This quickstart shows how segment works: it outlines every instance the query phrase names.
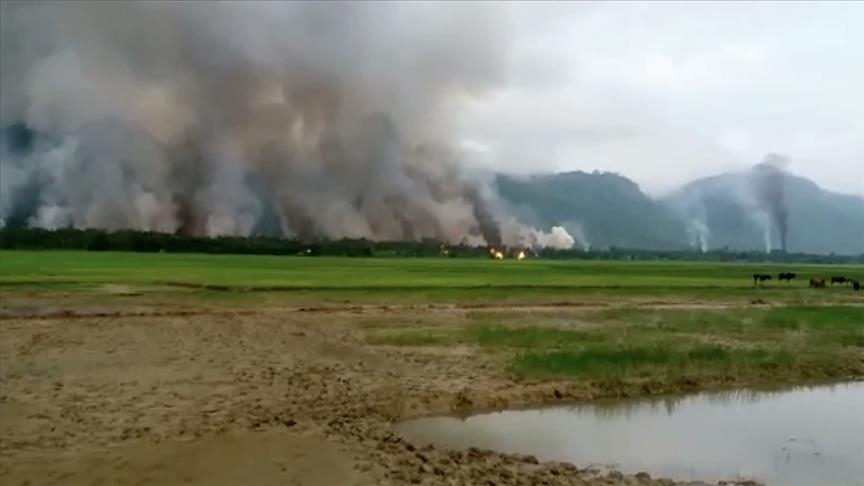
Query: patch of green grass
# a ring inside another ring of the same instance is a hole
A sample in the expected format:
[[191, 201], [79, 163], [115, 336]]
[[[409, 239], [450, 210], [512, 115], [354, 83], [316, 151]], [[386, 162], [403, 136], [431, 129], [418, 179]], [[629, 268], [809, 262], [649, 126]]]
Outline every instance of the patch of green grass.
[[762, 315], [758, 323], [765, 327], [777, 329], [790, 330], [800, 330], [803, 323], [801, 317], [788, 312], [778, 313], [773, 313], [769, 312]]
[[786, 266], [709, 262], [648, 262], [557, 260], [498, 261], [454, 258], [365, 258], [149, 253], [2, 250], [0, 256], [0, 298], [13, 298], [30, 293], [70, 292], [99, 294], [102, 284], [122, 284], [134, 289], [162, 289], [164, 295], [175, 294], [188, 303], [245, 303], [276, 306], [338, 304], [376, 304], [453, 303], [482, 306], [613, 303], [648, 301], [749, 303], [754, 300], [791, 303], [861, 301], [860, 295], [847, 288], [809, 289], [806, 284], [807, 275], [841, 274], [864, 277], [863, 266], [796, 265], [800, 282], [754, 288], [750, 277], [754, 272], [775, 273]]
[[825, 336], [823, 342], [824, 342], [845, 346], [864, 348], [864, 332], [858, 332], [856, 333], [841, 333], [833, 335]]
[[823, 329], [846, 330], [856, 330], [864, 332], [864, 307], [856, 306], [796, 306], [773, 308], [767, 311], [762, 317], [762, 324], [769, 327], [793, 328], [798, 329], [803, 327], [815, 330]]
[[773, 273], [781, 269], [779, 265], [696, 262], [544, 260], [496, 261], [480, 259], [426, 258], [361, 258], [191, 254], [4, 250], [0, 254], [0, 284], [41, 283], [94, 283], [163, 284], [236, 289], [345, 289], [371, 288], [385, 290], [459, 288], [496, 288], [515, 292], [500, 292], [499, 297], [509, 298], [529, 289], [618, 288], [648, 288], [669, 293], [696, 288], [717, 289], [737, 289], [748, 294], [771, 292], [791, 292], [797, 288], [806, 291], [806, 276], [833, 272], [861, 276], [864, 272], [860, 266], [795, 265], [801, 281], [789, 286], [753, 290], [750, 275], [755, 272]]
[[614, 321], [648, 329], [685, 332], [694, 332], [723, 331], [740, 333], [758, 329], [799, 331], [803, 330], [864, 330], [864, 307], [845, 305], [827, 305], [823, 306], [789, 306], [768, 308], [692, 310], [611, 309], [597, 312], [594, 317], [602, 321]]
[[530, 351], [516, 356], [511, 363], [512, 370], [518, 374], [528, 376], [573, 376], [582, 377], [635, 375], [647, 370], [692, 371], [703, 369], [720, 369], [736, 366], [777, 366], [791, 363], [794, 358], [791, 352], [783, 350], [747, 349], [739, 349], [710, 345], [701, 345], [679, 349], [666, 345], [658, 345], [649, 347], [631, 346], [610, 346], [590, 347], [578, 350], [540, 351]]
[[481, 346], [486, 347], [539, 348], [547, 348], [570, 347], [587, 343], [595, 343], [605, 341], [609, 338], [605, 334], [546, 327], [523, 327], [511, 328], [503, 326], [484, 325], [468, 329], [473, 341]]

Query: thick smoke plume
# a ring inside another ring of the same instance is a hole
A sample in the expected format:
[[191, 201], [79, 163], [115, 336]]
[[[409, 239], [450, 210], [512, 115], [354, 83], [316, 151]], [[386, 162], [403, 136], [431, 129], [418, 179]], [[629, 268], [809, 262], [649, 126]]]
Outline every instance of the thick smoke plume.
[[480, 4], [438, 5], [423, 3], [102, 2], [2, 3], [0, 31], [1, 64], [0, 126], [5, 127], [0, 162], [0, 224], [15, 220], [42, 227], [136, 228], [200, 235], [277, 234], [302, 238], [361, 237], [384, 240], [437, 239], [455, 243], [465, 240], [497, 246], [524, 244], [530, 228], [504, 232], [495, 197], [481, 177], [464, 169], [450, 143], [448, 115], [467, 99], [498, 86], [506, 69], [507, 12]]
[[[753, 168], [754, 189], [759, 209], [765, 212], [769, 220], [778, 231], [780, 238], [780, 247], [783, 252], [787, 251], [788, 211], [785, 195], [785, 173], [783, 169], [788, 165], [788, 159], [778, 154], [768, 154], [761, 163]], [[770, 251], [770, 225], [765, 225], [766, 251]]]

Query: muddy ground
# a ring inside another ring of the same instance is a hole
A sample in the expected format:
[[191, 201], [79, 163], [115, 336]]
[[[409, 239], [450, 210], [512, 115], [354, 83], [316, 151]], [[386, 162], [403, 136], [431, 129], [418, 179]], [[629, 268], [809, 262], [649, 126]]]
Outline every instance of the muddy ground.
[[[324, 310], [307, 307], [244, 306], [231, 309], [187, 306], [181, 311], [140, 304], [132, 292], [101, 311], [90, 303], [80, 307], [50, 300], [6, 298], [0, 323], [0, 482], [5, 486], [20, 484], [183, 484], [392, 485], [415, 484], [493, 485], [592, 484], [674, 484], [667, 480], [597, 471], [563, 463], [539, 463], [534, 457], [507, 455], [477, 450], [448, 450], [409, 443], [392, 434], [391, 424], [406, 417], [588, 399], [613, 394], [630, 396], [724, 385], [708, 383], [626, 383], [613, 390], [589, 382], [518, 379], [509, 375], [493, 357], [471, 346], [407, 347], [368, 344], [369, 326], [409, 326], [419, 318], [452, 325], [473, 309], [449, 306], [346, 306]], [[581, 312], [578, 305], [562, 307], [562, 312]]]

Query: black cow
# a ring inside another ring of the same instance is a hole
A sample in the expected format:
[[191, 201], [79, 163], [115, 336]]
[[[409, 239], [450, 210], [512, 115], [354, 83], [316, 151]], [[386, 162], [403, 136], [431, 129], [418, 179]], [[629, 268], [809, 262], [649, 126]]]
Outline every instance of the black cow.
[[795, 278], [796, 274], [792, 272], [780, 272], [778, 276], [778, 281], [786, 280], [788, 285], [791, 281], [791, 280]]
[[765, 281], [770, 280], [772, 279], [771, 275], [765, 274], [753, 274], [754, 286]]
[[857, 291], [861, 290], [862, 286], [862, 284], [856, 280], [849, 280], [852, 282], [853, 288], [856, 292]]
[[846, 281], [852, 281], [843, 276], [833, 276], [835, 277], [831, 277], [830, 281], [831, 285], [838, 284], [845, 285]]

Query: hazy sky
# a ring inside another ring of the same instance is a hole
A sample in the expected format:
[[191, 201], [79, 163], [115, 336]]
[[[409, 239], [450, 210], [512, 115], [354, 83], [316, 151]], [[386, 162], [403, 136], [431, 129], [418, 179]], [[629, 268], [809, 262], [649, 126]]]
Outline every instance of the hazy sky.
[[693, 178], [753, 164], [771, 151], [790, 157], [789, 169], [833, 190], [864, 195], [864, 2], [664, 3], [615, 2], [611, 3], [564, 2], [498, 5], [510, 13], [515, 34], [507, 60], [507, 81], [476, 99], [457, 118], [464, 145], [480, 158], [507, 170], [610, 170], [629, 176], [650, 193], [659, 194]]

